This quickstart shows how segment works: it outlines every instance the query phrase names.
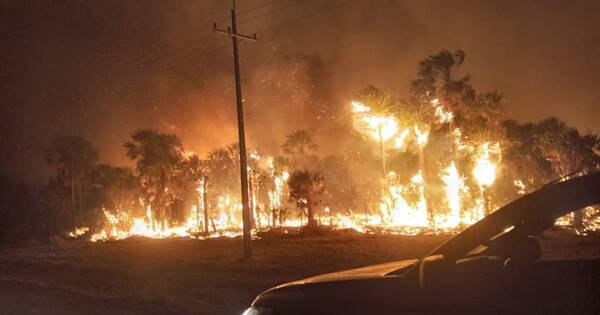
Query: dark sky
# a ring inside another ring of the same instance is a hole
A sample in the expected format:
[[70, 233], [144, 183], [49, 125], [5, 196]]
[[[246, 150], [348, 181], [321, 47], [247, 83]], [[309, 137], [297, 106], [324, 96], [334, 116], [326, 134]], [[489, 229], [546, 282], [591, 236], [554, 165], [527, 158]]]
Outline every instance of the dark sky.
[[[286, 56], [310, 56], [322, 62], [321, 80], [337, 102], [348, 101], [357, 90], [370, 84], [392, 91], [399, 97], [405, 97], [419, 60], [442, 49], [463, 49], [468, 54], [462, 71], [471, 75], [473, 85], [478, 91], [499, 90], [506, 96], [508, 115], [521, 121], [532, 121], [554, 115], [585, 132], [600, 132], [600, 21], [600, 1], [544, 1], [500, 0], [496, 1], [286, 0], [238, 0], [240, 31], [259, 34], [259, 42], [242, 44], [241, 53], [247, 111], [248, 139], [251, 145], [274, 151], [286, 131], [303, 127], [298, 105], [302, 98], [301, 92], [315, 82], [301, 77], [312, 75], [277, 62]], [[2, 171], [32, 183], [43, 183], [50, 173], [43, 161], [44, 149], [55, 135], [79, 134], [93, 141], [100, 151], [101, 161], [122, 165], [127, 163], [122, 145], [136, 128], [155, 128], [178, 133], [187, 149], [203, 153], [217, 146], [235, 142], [236, 132], [230, 40], [211, 31], [213, 21], [226, 28], [230, 2], [224, 0], [154, 1], [19, 1], [2, 1], [1, 65], [2, 130]], [[273, 86], [286, 91], [295, 101], [272, 97]]]

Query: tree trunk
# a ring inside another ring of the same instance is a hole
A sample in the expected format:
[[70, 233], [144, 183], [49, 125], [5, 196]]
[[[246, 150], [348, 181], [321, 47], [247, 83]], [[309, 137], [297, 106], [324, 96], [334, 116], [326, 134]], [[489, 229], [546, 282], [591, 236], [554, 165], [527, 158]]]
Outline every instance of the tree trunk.
[[276, 209], [277, 213], [276, 214], [278, 217], [279, 221], [279, 225], [282, 226], [285, 224], [285, 220], [284, 213], [282, 208]]
[[276, 208], [272, 208], [271, 210], [272, 214], [272, 227], [276, 227], [277, 223], [277, 210]]
[[249, 202], [249, 215], [250, 229], [254, 229], [256, 224], [254, 215], [255, 213], [255, 204], [254, 191], [252, 174], [251, 171], [249, 175], [248, 173], [248, 178], [249, 184], [248, 182], [249, 197], [250, 195]]
[[69, 228], [71, 228], [74, 223], [75, 205], [75, 190], [74, 173], [74, 169], [71, 165], [69, 172], [70, 181], [71, 201], [71, 207], [68, 220], [69, 220]]
[[[434, 216], [433, 193], [431, 190], [431, 185], [424, 185], [424, 191], [425, 199], [427, 207], [427, 215], [428, 222], [431, 226], [434, 221]], [[426, 167], [424, 154], [424, 150], [421, 145], [418, 152], [419, 156], [419, 166], [424, 183], [431, 184], [425, 181], [429, 179], [429, 172], [427, 172]]]
[[308, 226], [315, 226], [316, 224], [315, 216], [314, 213], [314, 209], [313, 211], [312, 207], [307, 207], [307, 221]]
[[201, 206], [201, 196], [198, 196], [196, 200], [196, 225], [198, 229], [199, 230], [200, 230], [201, 224], [200, 216]]
[[82, 176], [80, 170], [77, 170], [77, 174], [78, 190], [78, 207], [80, 210], [85, 209], [84, 205], [83, 190], [83, 183]]
[[209, 221], [208, 211], [207, 192], [207, 183], [208, 177], [205, 177], [203, 181], [203, 201], [204, 221], [204, 231], [205, 233], [209, 233], [209, 224], [208, 219]]
[[217, 231], [217, 229], [213, 219], [211, 217], [210, 222], [211, 220], [211, 224], [213, 228], [213, 232], [216, 233]]
[[492, 209], [491, 204], [491, 193], [489, 190], [489, 188], [484, 188], [483, 192], [482, 193], [484, 200], [484, 204], [485, 216], [487, 216], [490, 214], [491, 214]]
[[583, 232], [584, 228], [584, 213], [586, 210], [585, 208], [577, 211], [573, 212], [573, 225], [577, 232]]

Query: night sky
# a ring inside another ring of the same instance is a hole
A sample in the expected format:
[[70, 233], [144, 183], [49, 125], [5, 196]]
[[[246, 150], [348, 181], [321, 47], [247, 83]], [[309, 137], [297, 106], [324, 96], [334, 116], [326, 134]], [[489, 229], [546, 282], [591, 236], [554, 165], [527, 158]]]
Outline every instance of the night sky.
[[[391, 91], [399, 97], [406, 97], [419, 60], [442, 49], [463, 49], [467, 55], [462, 71], [471, 75], [472, 84], [479, 91], [498, 90], [506, 96], [509, 117], [523, 121], [533, 121], [554, 115], [585, 132], [600, 133], [600, 17], [600, 1], [533, 1], [511, 0], [486, 1], [290, 0], [238, 0], [239, 30], [247, 34], [257, 33], [260, 41], [241, 44], [242, 69], [247, 110], [248, 142], [266, 151], [275, 151], [286, 132], [303, 126], [300, 91], [317, 83], [329, 91], [332, 102], [346, 103], [357, 90], [369, 84]], [[230, 1], [218, 0], [161, 1], [2, 1], [1, 97], [2, 101], [1, 132], [2, 172], [30, 183], [42, 184], [51, 173], [42, 160], [44, 149], [55, 135], [79, 134], [91, 140], [99, 150], [101, 161], [127, 166], [123, 145], [135, 128], [155, 128], [176, 133], [182, 138], [185, 148], [203, 154], [216, 147], [236, 141], [235, 109], [230, 40], [212, 32], [212, 23], [218, 20], [220, 27], [227, 27]], [[321, 62], [319, 74], [297, 73], [279, 61], [298, 56], [308, 56]], [[274, 85], [295, 99], [291, 101], [271, 96]], [[288, 80], [290, 73], [294, 73], [293, 85]]]

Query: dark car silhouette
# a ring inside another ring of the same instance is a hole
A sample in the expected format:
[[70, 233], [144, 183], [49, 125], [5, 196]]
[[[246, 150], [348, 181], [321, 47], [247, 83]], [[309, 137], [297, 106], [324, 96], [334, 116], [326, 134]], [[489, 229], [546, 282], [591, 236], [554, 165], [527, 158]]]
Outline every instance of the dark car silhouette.
[[547, 185], [506, 205], [468, 228], [422, 258], [395, 262], [322, 275], [288, 283], [270, 289], [260, 294], [246, 311], [244, 315], [321, 314], [389, 314], [416, 313], [505, 313], [532, 314], [555, 313], [573, 314], [580, 313], [600, 314], [600, 260], [577, 260], [551, 261], [537, 260], [542, 252], [536, 236], [553, 226], [556, 219], [572, 211], [600, 203], [600, 173], [596, 172]]

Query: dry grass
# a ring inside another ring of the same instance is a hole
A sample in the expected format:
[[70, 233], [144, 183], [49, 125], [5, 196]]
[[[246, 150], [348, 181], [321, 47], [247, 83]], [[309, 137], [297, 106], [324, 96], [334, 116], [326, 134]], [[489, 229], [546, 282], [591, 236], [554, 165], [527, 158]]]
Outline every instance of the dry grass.
[[[0, 250], [0, 283], [17, 283], [66, 293], [70, 295], [91, 297], [132, 307], [149, 306], [178, 313], [211, 314], [239, 314], [259, 292], [278, 284], [318, 274], [378, 263], [417, 257], [421, 256], [447, 239], [447, 236], [416, 236], [412, 237], [364, 235], [355, 233], [338, 233], [328, 235], [312, 236], [263, 235], [262, 239], [253, 242], [254, 260], [247, 262], [241, 260], [242, 244], [240, 239], [215, 239], [202, 241], [186, 239], [156, 240], [141, 239], [99, 243], [75, 241], [54, 245], [7, 248]], [[551, 259], [572, 258], [600, 258], [600, 239], [560, 238], [550, 235], [554, 240], [543, 240], [542, 246], [545, 256]]]
[[420, 256], [447, 238], [442, 236], [416, 237], [369, 236], [351, 233], [343, 233], [335, 235], [310, 237], [266, 238], [253, 242], [254, 259], [248, 263], [241, 260], [242, 244], [240, 239], [218, 239], [201, 241], [185, 239], [157, 240], [142, 239], [100, 243], [91, 243], [83, 241], [69, 242], [62, 245], [33, 246], [0, 250], [0, 281], [17, 283], [67, 292], [73, 294], [106, 298], [128, 304], [142, 305], [151, 304], [180, 313], [221, 314], [236, 314], [249, 304], [255, 295], [274, 285], [308, 276], [366, 265]]

